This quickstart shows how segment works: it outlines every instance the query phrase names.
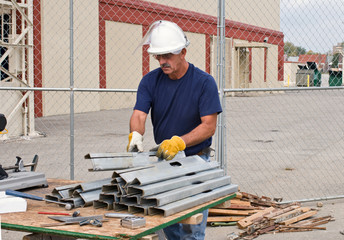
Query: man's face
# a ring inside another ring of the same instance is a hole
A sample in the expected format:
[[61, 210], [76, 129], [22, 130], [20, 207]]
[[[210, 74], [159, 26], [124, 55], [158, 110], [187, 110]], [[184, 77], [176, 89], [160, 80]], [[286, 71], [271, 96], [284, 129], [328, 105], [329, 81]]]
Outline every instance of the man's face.
[[185, 49], [183, 49], [181, 53], [177, 54], [167, 53], [169, 54], [158, 55], [154, 55], [154, 58], [157, 59], [163, 72], [168, 75], [171, 79], [178, 79], [180, 74], [181, 73], [184, 60], [185, 53]]

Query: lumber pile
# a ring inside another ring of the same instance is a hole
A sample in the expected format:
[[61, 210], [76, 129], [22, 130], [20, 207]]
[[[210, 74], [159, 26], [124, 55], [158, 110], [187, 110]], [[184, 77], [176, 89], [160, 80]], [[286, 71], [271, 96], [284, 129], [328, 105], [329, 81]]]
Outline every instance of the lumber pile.
[[302, 207], [300, 203], [280, 204], [278, 199], [274, 199], [264, 196], [259, 197], [255, 195], [243, 192], [237, 192], [235, 198], [209, 209], [209, 214], [207, 222], [212, 226], [237, 226], [242, 230], [238, 235], [234, 234], [229, 239], [252, 239], [257, 237], [262, 234], [269, 233], [321, 230], [326, 230], [326, 227], [319, 226], [327, 223], [332, 220], [334, 220], [331, 216], [315, 217], [319, 210], [306, 207]]

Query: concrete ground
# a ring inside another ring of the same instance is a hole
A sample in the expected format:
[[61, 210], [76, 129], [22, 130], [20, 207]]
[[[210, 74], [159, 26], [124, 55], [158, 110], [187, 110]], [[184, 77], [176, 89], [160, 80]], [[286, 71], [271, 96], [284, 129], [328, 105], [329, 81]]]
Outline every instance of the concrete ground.
[[[250, 193], [272, 197], [283, 197], [287, 200], [311, 198], [323, 196], [332, 196], [343, 195], [343, 139], [342, 116], [344, 112], [343, 93], [334, 91], [329, 94], [324, 92], [304, 93], [294, 93], [248, 97], [229, 98], [226, 104], [228, 120], [227, 124], [229, 137], [228, 144], [230, 151], [228, 160], [229, 174], [232, 178], [233, 183], [238, 184], [242, 190]], [[40, 137], [15, 139], [0, 141], [1, 157], [1, 163], [5, 166], [13, 165], [15, 156], [21, 156], [25, 159], [31, 160], [34, 154], [39, 154], [40, 160], [37, 171], [45, 173], [48, 178], [70, 178], [69, 127], [69, 115], [60, 115], [36, 119], [36, 130], [40, 133]], [[91, 166], [89, 161], [85, 161], [84, 155], [91, 152], [124, 152], [127, 143], [128, 123], [131, 113], [131, 109], [123, 109], [114, 111], [105, 111], [75, 114], [75, 156], [74, 169], [75, 179], [86, 181], [90, 179], [103, 178], [108, 173], [91, 173], [87, 171]], [[328, 239], [344, 239], [340, 231], [344, 231], [344, 199], [323, 201], [324, 205], [319, 211], [317, 217], [332, 215], [335, 220], [325, 225], [326, 230], [316, 230], [308, 232], [302, 232], [267, 234], [257, 237], [262, 240], [279, 239], [294, 239], [298, 240], [311, 239], [319, 240]], [[227, 234], [241, 232], [237, 227], [207, 227], [206, 234], [206, 240], [216, 240], [227, 239]], [[146, 151], [154, 145], [149, 118], [146, 125], [145, 144]], [[22, 239], [23, 233], [15, 232], [2, 229], [2, 240]], [[305, 206], [316, 207], [316, 201], [301, 204]]]

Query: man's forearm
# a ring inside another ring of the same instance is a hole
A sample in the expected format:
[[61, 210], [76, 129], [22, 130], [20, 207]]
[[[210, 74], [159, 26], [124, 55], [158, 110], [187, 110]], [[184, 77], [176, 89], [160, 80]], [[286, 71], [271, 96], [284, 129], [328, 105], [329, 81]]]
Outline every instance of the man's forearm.
[[140, 133], [142, 136], [145, 132], [145, 123], [147, 114], [144, 113], [140, 111], [135, 110], [132, 115], [130, 120], [129, 129], [130, 127], [130, 132], [136, 131]]
[[190, 147], [198, 144], [209, 138], [214, 135], [216, 128], [217, 114], [215, 115], [216, 114], [208, 116], [207, 116], [202, 119], [202, 123], [190, 132], [180, 137], [184, 140], [184, 141], [187, 147]]

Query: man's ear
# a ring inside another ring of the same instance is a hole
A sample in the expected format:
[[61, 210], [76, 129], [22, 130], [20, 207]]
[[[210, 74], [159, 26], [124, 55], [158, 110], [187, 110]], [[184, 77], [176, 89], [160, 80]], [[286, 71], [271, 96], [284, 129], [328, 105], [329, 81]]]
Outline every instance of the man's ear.
[[181, 52], [181, 55], [183, 59], [185, 59], [186, 53], [187, 52], [186, 48], [183, 48]]

